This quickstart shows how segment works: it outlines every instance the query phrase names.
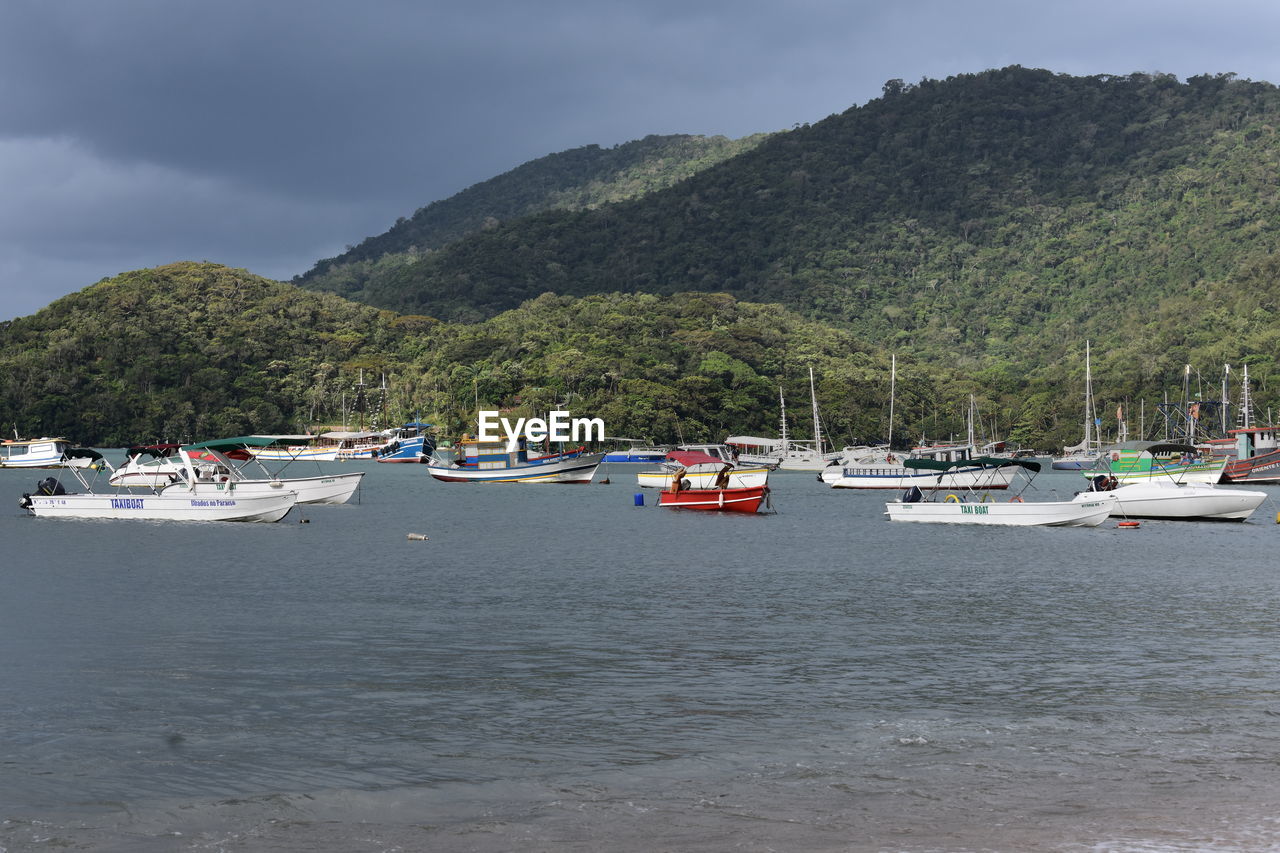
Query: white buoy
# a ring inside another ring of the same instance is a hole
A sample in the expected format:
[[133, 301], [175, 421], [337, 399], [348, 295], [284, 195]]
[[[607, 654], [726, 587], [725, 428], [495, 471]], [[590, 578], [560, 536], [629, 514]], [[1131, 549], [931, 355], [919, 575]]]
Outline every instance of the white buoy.
[[427, 540], [428, 536], [424, 534], [414, 533], [410, 533], [406, 535], [408, 540], [421, 541]]

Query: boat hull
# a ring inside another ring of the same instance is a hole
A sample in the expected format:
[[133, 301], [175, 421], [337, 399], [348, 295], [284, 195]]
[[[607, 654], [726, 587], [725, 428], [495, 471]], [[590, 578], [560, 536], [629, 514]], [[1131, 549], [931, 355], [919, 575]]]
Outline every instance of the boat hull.
[[1203, 484], [1146, 483], [1121, 486], [1109, 493], [1116, 496], [1116, 505], [1111, 514], [1118, 517], [1188, 520], [1246, 520], [1268, 496], [1265, 492], [1234, 489], [1225, 489]]
[[1280, 450], [1274, 450], [1245, 459], [1228, 461], [1223, 473], [1221, 483], [1280, 484]]
[[1116, 499], [1108, 494], [1082, 495], [1071, 501], [1037, 502], [969, 502], [945, 500], [938, 502], [909, 502], [895, 501], [886, 503], [886, 513], [892, 521], [935, 523], [973, 524], [997, 526], [1071, 526], [1092, 527], [1100, 524], [1111, 515]]
[[[730, 471], [728, 486], [732, 489], [742, 489], [766, 486], [769, 473], [768, 468], [743, 468]], [[705, 471], [686, 471], [683, 478], [688, 481], [687, 489], [713, 489], [720, 472], [716, 469]], [[656, 472], [641, 472], [636, 475], [639, 487], [669, 489], [672, 484], [673, 471], [658, 471]]]
[[1102, 453], [1088, 455], [1078, 455], [1056, 458], [1051, 460], [1051, 468], [1055, 470], [1090, 470], [1100, 465]]
[[767, 485], [749, 488], [729, 489], [683, 489], [676, 493], [665, 491], [659, 494], [658, 505], [671, 508], [696, 510], [757, 513], [768, 492]]
[[[229, 490], [222, 484], [212, 485], [221, 494], [239, 496], [262, 495], [273, 495], [291, 491], [297, 495], [296, 503], [311, 505], [338, 505], [346, 503], [352, 496], [360, 484], [365, 472], [348, 472], [343, 474], [321, 475], [312, 477], [247, 480], [233, 481]], [[182, 482], [162, 489], [161, 494], [178, 495], [189, 493], [189, 487]]]
[[446, 482], [513, 483], [590, 483], [603, 458], [603, 453], [569, 454], [562, 457], [545, 457], [526, 464], [506, 467], [478, 468], [428, 463], [428, 470], [433, 478]]
[[262, 461], [277, 461], [281, 462], [304, 461], [337, 461], [337, 447], [292, 446], [292, 447], [249, 448], [249, 452]]
[[224, 521], [275, 522], [286, 516], [298, 500], [296, 494], [288, 491], [269, 495], [228, 495], [205, 492], [185, 492], [181, 494], [69, 494], [48, 496], [32, 495], [26, 508], [33, 516], [51, 518], [114, 519], [193, 521]]

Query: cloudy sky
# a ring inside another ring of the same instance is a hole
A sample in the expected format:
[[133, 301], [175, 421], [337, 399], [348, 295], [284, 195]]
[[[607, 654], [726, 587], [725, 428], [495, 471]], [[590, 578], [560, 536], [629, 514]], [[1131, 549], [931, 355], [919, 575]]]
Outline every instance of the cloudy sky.
[[812, 122], [878, 96], [886, 79], [921, 80], [1015, 64], [1080, 75], [1161, 72], [1187, 76], [1233, 72], [1249, 79], [1280, 83], [1280, 5], [1272, 0], [1053, 2], [1030, 0], [590, 0], [109, 0], [2, 0], [0, 18], [0, 320], [32, 313], [55, 299], [120, 272], [182, 260], [210, 260], [286, 280], [427, 204], [542, 155], [588, 144], [611, 146], [652, 133], [747, 135]]

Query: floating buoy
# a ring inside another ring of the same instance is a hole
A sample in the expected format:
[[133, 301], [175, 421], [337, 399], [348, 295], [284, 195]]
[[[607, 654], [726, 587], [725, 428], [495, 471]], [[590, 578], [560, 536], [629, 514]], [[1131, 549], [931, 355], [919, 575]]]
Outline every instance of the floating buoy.
[[299, 523], [306, 524], [310, 523], [310, 519], [304, 517], [299, 519]]
[[604, 477], [600, 482], [600, 484], [604, 484], [606, 485], [610, 483], [610, 481], [608, 477]]
[[409, 540], [418, 541], [424, 541], [428, 539], [428, 535], [417, 533], [409, 533], [406, 538]]
[[[644, 506], [644, 493], [634, 493], [634, 506]], [[1280, 518], [1278, 518], [1278, 523], [1280, 523]]]
[[1140, 522], [1136, 521], [1122, 521], [1117, 523], [1117, 528], [1137, 528], [1140, 526]]

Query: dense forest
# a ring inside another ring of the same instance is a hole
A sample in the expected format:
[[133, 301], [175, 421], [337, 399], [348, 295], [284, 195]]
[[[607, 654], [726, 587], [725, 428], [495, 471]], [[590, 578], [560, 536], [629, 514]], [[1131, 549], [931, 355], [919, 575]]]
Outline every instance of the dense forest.
[[419, 257], [468, 235], [494, 229], [505, 222], [549, 210], [585, 210], [638, 197], [665, 188], [759, 144], [767, 134], [757, 134], [740, 140], [684, 135], [652, 136], [610, 148], [591, 145], [542, 157], [417, 210], [411, 217], [399, 219], [386, 233], [365, 239], [336, 258], [323, 259], [293, 282], [313, 289], [351, 296], [362, 292], [373, 281], [380, 281], [413, 264]]
[[[611, 433], [671, 442], [718, 440], [731, 433], [777, 434], [780, 390], [792, 408], [791, 428], [798, 437], [808, 434], [808, 368], [813, 367], [826, 430], [838, 444], [883, 440], [889, 433], [890, 351], [837, 324], [809, 319], [782, 305], [743, 302], [726, 293], [542, 295], [513, 310], [474, 324], [445, 324], [426, 316], [394, 314], [213, 264], [185, 262], [116, 276], [0, 328], [0, 424], [22, 435], [63, 434], [104, 447], [159, 440], [193, 440], [253, 432], [303, 432], [321, 425], [380, 428], [417, 415], [439, 425], [446, 436], [474, 430], [477, 408], [500, 408], [528, 417], [559, 407], [603, 418]], [[1045, 449], [1080, 440], [1083, 349], [1063, 364], [1027, 372], [1008, 365], [923, 361], [909, 352], [897, 353], [895, 440], [962, 435], [971, 397], [980, 413], [979, 433]], [[1149, 405], [1151, 428], [1162, 392], [1180, 393], [1183, 356], [1206, 369], [1191, 392], [1213, 397], [1222, 357], [1240, 366], [1241, 340], [1226, 346], [1215, 339], [1205, 347], [1182, 346], [1147, 365], [1132, 361], [1142, 348], [1094, 350], [1093, 369], [1101, 407]], [[1263, 371], [1253, 388], [1265, 407], [1274, 396], [1274, 380]], [[362, 378], [370, 386], [366, 411], [355, 411], [356, 385]], [[1275, 354], [1280, 331], [1249, 340]], [[1271, 362], [1253, 354], [1251, 371]]]
[[[534, 415], [556, 405], [603, 418], [611, 433], [665, 441], [718, 439], [733, 432], [776, 434], [780, 386], [793, 413], [808, 408], [808, 367], [814, 367], [826, 428], [838, 444], [886, 437], [890, 356], [898, 358], [895, 439], [961, 434], [971, 394], [981, 415], [981, 431], [1046, 451], [1081, 439], [1085, 340], [1092, 343], [1094, 384], [1106, 431], [1114, 434], [1117, 405], [1155, 432], [1155, 406], [1166, 397], [1216, 398], [1225, 365], [1249, 366], [1258, 413], [1280, 406], [1280, 255], [1275, 248], [1280, 219], [1280, 96], [1274, 86], [1217, 75], [1180, 81], [1164, 75], [1071, 77], [1017, 67], [910, 85], [890, 80], [880, 98], [809, 126], [741, 141], [654, 136], [628, 149], [580, 149], [534, 163], [419, 212], [340, 258], [320, 262], [296, 287], [212, 264], [180, 263], [106, 279], [31, 316], [0, 325], [0, 425], [22, 434], [60, 433], [101, 446], [153, 439], [199, 439], [246, 432], [294, 432], [324, 424], [389, 422], [419, 414], [453, 434], [473, 427], [476, 407]], [[359, 376], [388, 391], [364, 414], [350, 409]], [[791, 422], [800, 437], [809, 431], [803, 415]]]

